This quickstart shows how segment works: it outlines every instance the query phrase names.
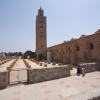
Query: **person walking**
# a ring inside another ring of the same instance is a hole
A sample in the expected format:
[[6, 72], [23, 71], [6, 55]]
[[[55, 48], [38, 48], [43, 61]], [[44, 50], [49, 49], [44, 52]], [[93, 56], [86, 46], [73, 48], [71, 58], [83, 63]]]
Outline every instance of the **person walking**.
[[86, 71], [86, 69], [84, 65], [82, 68], [82, 75], [84, 78]]
[[81, 72], [80, 64], [77, 64], [77, 76], [80, 76]]

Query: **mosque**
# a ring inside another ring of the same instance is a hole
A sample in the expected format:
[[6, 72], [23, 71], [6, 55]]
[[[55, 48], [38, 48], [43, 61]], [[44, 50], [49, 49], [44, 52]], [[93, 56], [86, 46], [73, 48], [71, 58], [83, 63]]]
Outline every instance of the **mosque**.
[[67, 64], [72, 64], [88, 62], [93, 62], [100, 61], [100, 29], [97, 30], [94, 34], [87, 36], [83, 35], [78, 39], [73, 39], [69, 41], [64, 41], [63, 43], [56, 45], [55, 45], [51, 47], [47, 47], [47, 27], [46, 27], [47, 25], [46, 16], [44, 16], [44, 12], [42, 8], [40, 6], [40, 9], [38, 11], [38, 15], [36, 17], [36, 51], [37, 55], [39, 53], [45, 53], [43, 54], [47, 55], [47, 59], [49, 60], [53, 60], [53, 61], [62, 63]]

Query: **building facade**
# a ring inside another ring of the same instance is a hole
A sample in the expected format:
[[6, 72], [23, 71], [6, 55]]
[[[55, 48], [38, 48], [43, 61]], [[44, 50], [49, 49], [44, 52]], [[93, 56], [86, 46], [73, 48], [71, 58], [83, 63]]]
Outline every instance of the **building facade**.
[[82, 36], [78, 39], [74, 39], [76, 40], [72, 39], [71, 41], [64, 41], [64, 43], [53, 46], [48, 48], [47, 50], [50, 52], [52, 52], [53, 56], [52, 57], [53, 61], [59, 62], [67, 64], [71, 63], [70, 64], [82, 63], [91, 62], [93, 62], [100, 61], [100, 29], [98, 30], [93, 34], [88, 36]]
[[36, 17], [36, 53], [46, 53], [47, 47], [47, 36], [46, 23], [46, 16], [44, 16], [44, 12], [42, 8], [40, 6], [40, 9], [38, 11], [38, 15]]

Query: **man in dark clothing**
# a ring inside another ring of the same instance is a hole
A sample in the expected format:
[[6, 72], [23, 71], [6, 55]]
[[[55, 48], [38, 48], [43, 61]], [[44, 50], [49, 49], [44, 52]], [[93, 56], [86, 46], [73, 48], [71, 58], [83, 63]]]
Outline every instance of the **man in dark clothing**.
[[77, 64], [77, 74], [79, 77], [81, 73], [81, 69], [79, 64]]

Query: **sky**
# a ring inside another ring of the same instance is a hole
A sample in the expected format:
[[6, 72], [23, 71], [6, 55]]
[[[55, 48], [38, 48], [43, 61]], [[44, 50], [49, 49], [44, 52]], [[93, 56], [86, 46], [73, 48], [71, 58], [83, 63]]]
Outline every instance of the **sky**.
[[36, 34], [35, 29], [36, 22], [35, 24], [37, 12], [40, 7], [41, 6], [44, 11], [46, 17], [47, 15], [47, 46], [49, 47], [58, 44], [63, 43], [63, 42], [71, 39], [72, 38], [78, 38], [82, 35], [88, 35], [92, 34], [100, 28], [100, 0], [0, 0], [0, 52], [20, 52], [18, 51], [24, 52], [27, 50], [35, 51], [36, 47], [35, 43], [35, 38]]

